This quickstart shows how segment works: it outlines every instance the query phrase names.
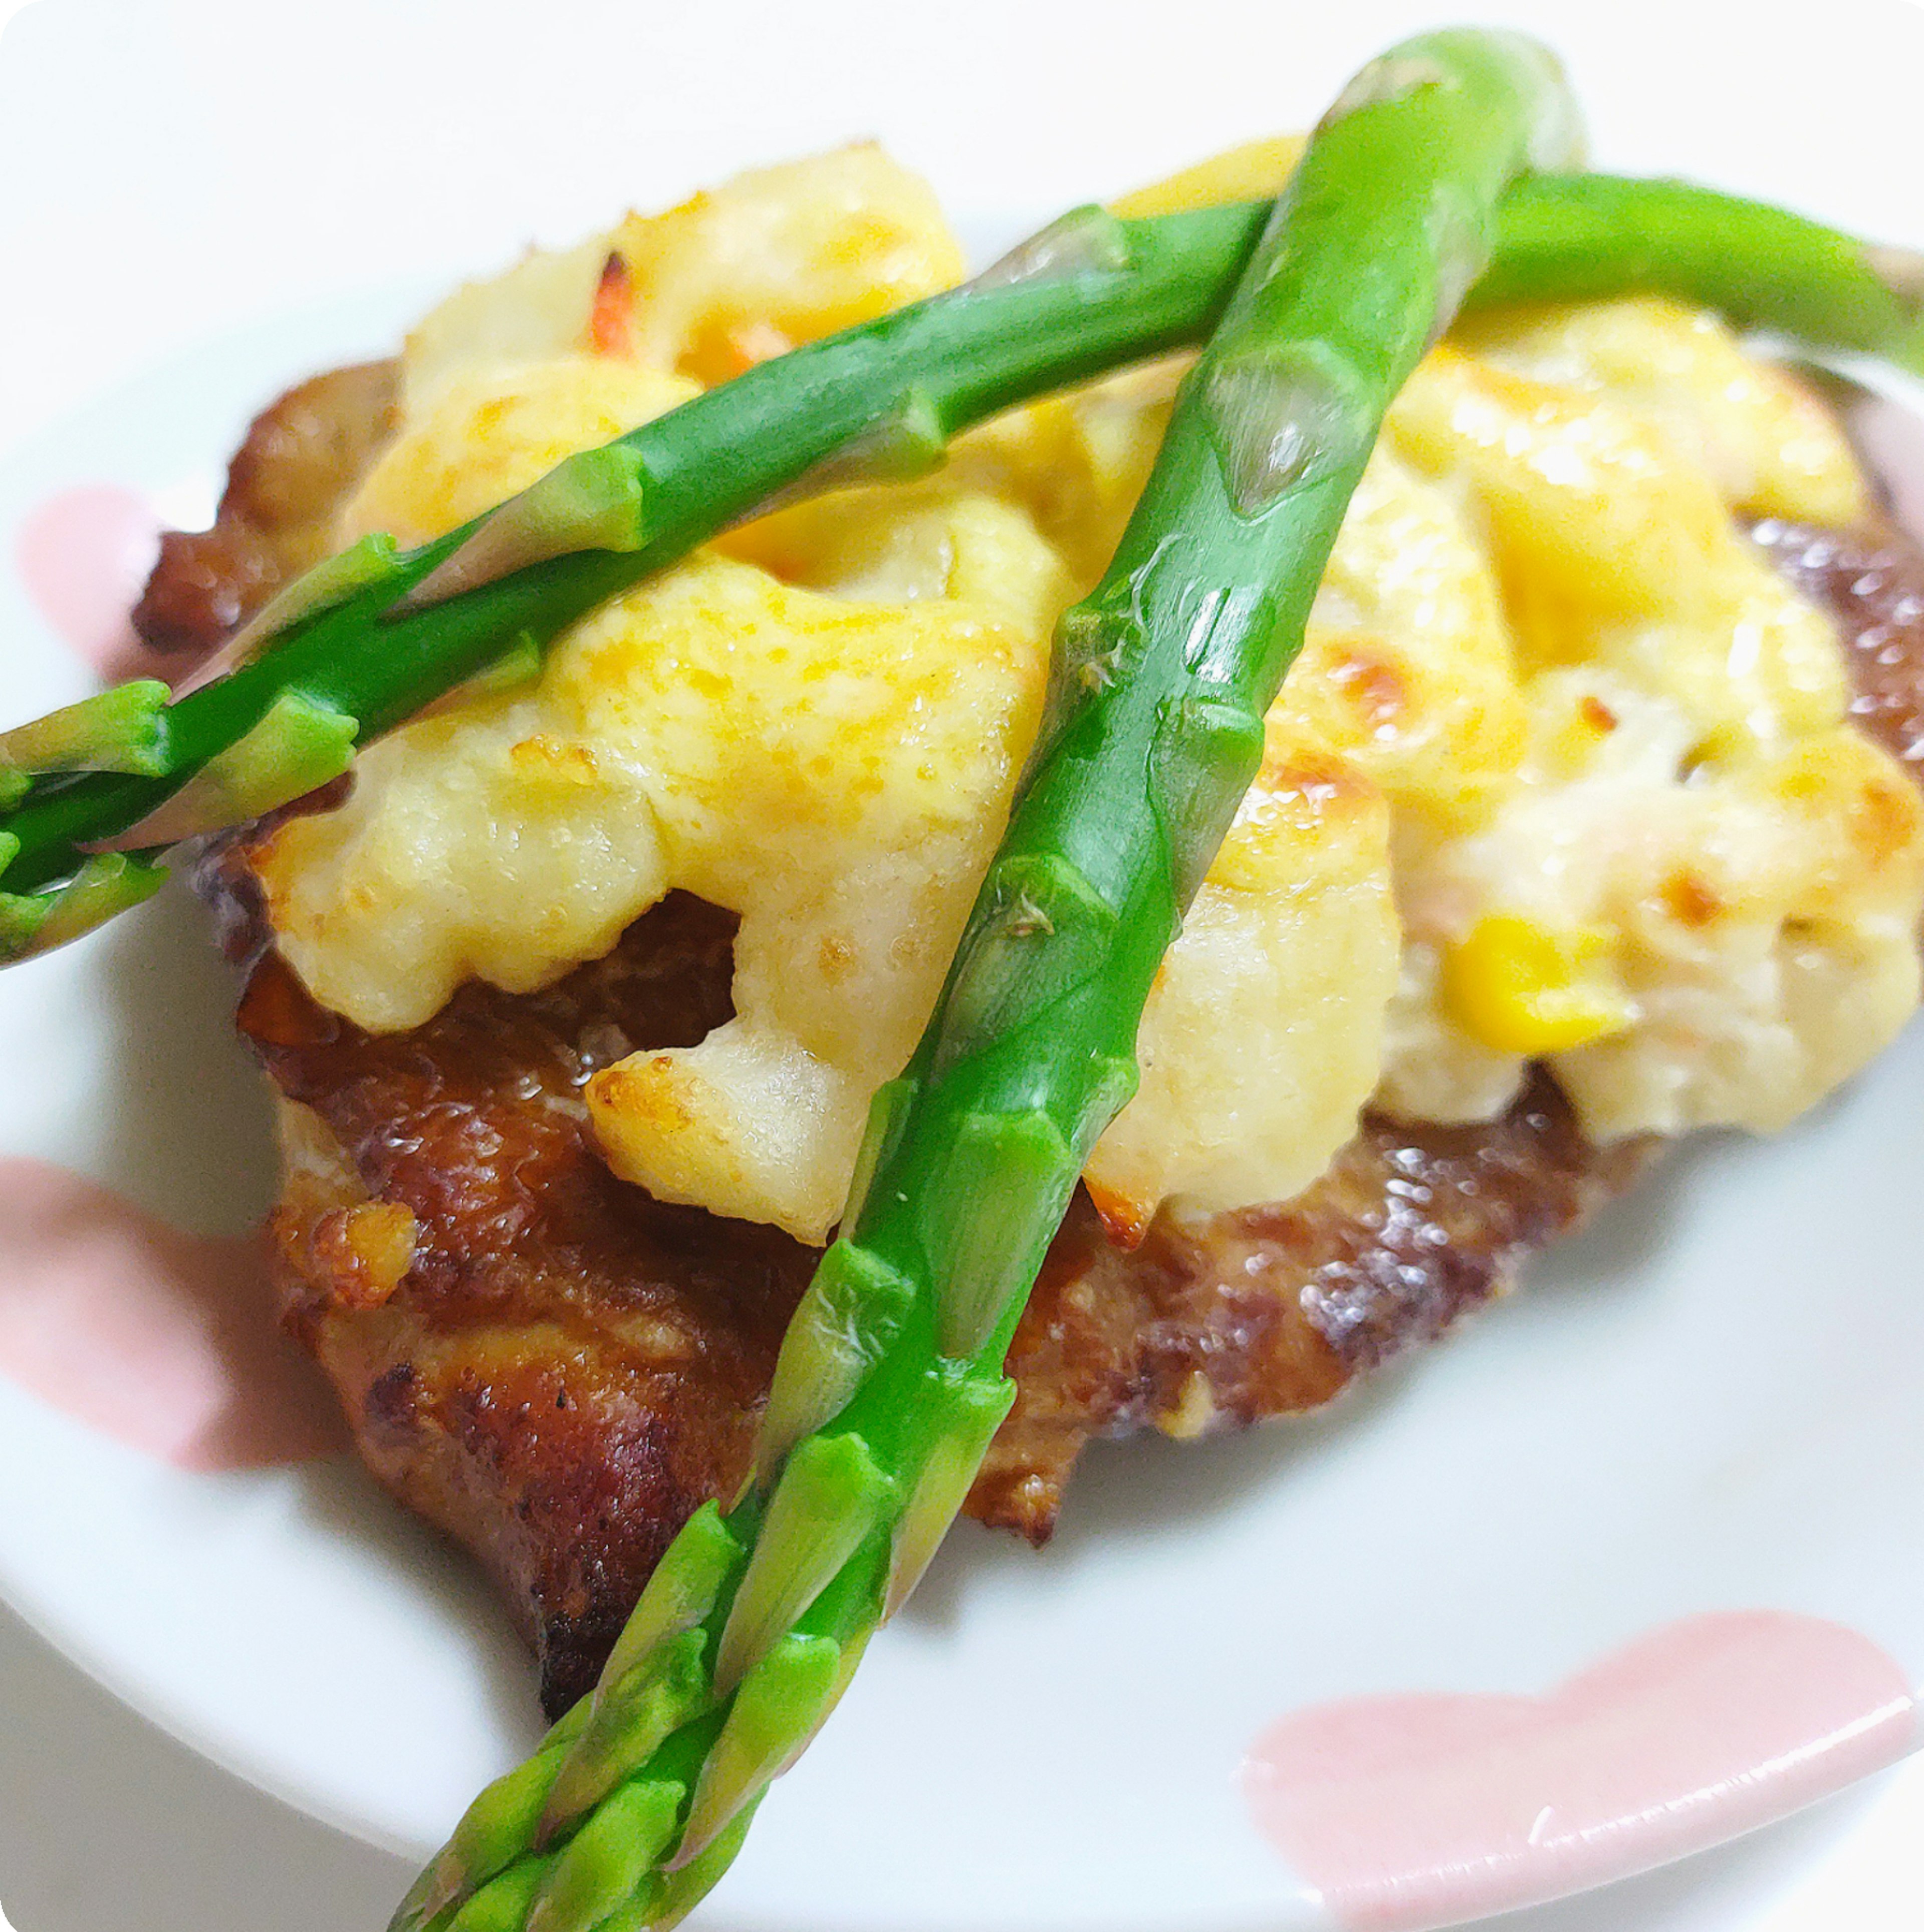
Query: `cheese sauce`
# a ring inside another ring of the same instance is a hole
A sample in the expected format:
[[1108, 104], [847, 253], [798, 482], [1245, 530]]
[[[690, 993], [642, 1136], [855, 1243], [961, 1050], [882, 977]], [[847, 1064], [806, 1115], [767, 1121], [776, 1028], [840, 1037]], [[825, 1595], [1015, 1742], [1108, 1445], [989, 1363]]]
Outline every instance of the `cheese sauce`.
[[[1844, 526], [1865, 514], [1865, 487], [1830, 415], [1704, 313], [1643, 298], [1479, 318], [1434, 352], [1400, 398], [1344, 525], [1298, 662], [1270, 718], [1268, 758], [1159, 980], [1140, 1031], [1143, 1088], [1095, 1150], [1087, 1180], [1110, 1228], [1127, 1239], [1166, 1201], [1200, 1211], [1288, 1198], [1320, 1173], [1368, 1102], [1418, 1120], [1490, 1118], [1546, 1060], [1596, 1138], [1724, 1123], [1773, 1129], [1823, 1096], [1885, 1046], [1917, 1004], [1924, 814], [1897, 764], [1848, 725], [1844, 656], [1831, 622], [1772, 572], [1741, 531], [1756, 516]], [[633, 1054], [596, 1074], [586, 1099], [606, 1160], [658, 1196], [820, 1240], [839, 1213], [870, 1095], [904, 1063], [932, 1006], [1036, 726], [1054, 618], [1099, 573], [1152, 463], [1180, 370], [1165, 364], [1020, 410], [963, 438], [938, 478], [824, 497], [739, 531], [600, 609], [557, 641], [538, 681], [415, 724], [367, 752], [345, 806], [284, 824], [256, 860], [281, 951], [320, 1002], [375, 1032], [418, 1025], [469, 977], [529, 991], [607, 952], [634, 918], [678, 887], [739, 914], [733, 1018], [694, 1045]], [[376, 527], [418, 542], [522, 488], [563, 454], [618, 434], [763, 356], [953, 283], [961, 256], [927, 189], [871, 148], [757, 173], [453, 296], [409, 340], [400, 428], [346, 512], [342, 540]], [[1130, 212], [1272, 189], [1292, 154], [1287, 142], [1228, 156], [1140, 200]]]

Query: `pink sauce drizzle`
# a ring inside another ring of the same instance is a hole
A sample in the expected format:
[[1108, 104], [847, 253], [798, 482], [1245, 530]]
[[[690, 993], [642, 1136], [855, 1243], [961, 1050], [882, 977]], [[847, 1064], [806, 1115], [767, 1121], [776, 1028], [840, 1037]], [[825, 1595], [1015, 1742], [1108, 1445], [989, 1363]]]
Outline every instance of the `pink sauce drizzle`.
[[71, 488], [49, 498], [25, 519], [16, 536], [16, 559], [22, 581], [48, 623], [75, 652], [109, 682], [136, 675], [153, 675], [151, 654], [143, 651], [127, 622], [157, 554], [160, 520], [145, 498], [121, 486], [100, 483]]
[[1770, 1822], [1896, 1760], [1920, 1742], [1911, 1683], [1897, 1664], [1866, 1636], [1834, 1623], [1784, 1612], [1752, 1612], [1694, 1616], [1640, 1636], [1546, 1696], [1415, 1695], [1365, 1698], [1313, 1707], [1287, 1716], [1260, 1736], [1241, 1768], [1241, 1784], [1254, 1823], [1350, 1932], [1410, 1932], [1545, 1901], [1653, 1867]]
[[184, 1234], [90, 1180], [35, 1159], [0, 1158], [0, 1372], [76, 1420], [178, 1467], [199, 1471], [252, 1468], [306, 1460], [346, 1447], [346, 1432], [320, 1373], [277, 1330], [261, 1238], [212, 1239]]

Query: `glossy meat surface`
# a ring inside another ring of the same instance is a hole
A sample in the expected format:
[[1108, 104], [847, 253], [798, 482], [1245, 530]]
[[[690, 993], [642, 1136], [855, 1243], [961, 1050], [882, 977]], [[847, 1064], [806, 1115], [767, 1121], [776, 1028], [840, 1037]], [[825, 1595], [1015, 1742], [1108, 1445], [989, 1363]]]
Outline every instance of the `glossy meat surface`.
[[1836, 532], [1768, 518], [1752, 525], [1752, 538], [1807, 596], [1835, 614], [1849, 650], [1854, 694], [1850, 710], [1857, 724], [1901, 761], [1924, 784], [1924, 556], [1917, 544], [1888, 521], [1856, 532]]

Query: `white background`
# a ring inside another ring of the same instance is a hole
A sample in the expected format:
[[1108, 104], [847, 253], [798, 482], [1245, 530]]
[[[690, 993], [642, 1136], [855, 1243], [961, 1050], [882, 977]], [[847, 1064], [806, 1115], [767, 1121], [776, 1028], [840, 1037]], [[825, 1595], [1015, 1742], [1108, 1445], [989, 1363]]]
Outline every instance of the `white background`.
[[[343, 0], [330, 5], [40, 0], [23, 10], [1, 3], [0, 148], [0, 448], [91, 394], [204, 337], [354, 286], [469, 270], [504, 258], [530, 236], [558, 240], [748, 163], [874, 132], [942, 186], [964, 180], [977, 206], [1029, 210], [1093, 197], [1194, 158], [1158, 136], [1158, 104], [1179, 92], [1220, 100], [1222, 141], [1265, 130], [1265, 79], [1289, 58], [1291, 7], [1211, 0], [1092, 4], [985, 0], [939, 8], [946, 84], [922, 87], [928, 21], [904, 31], [910, 1], [628, 0], [506, 7]], [[19, 1932], [342, 1932], [381, 1924], [406, 1874], [397, 1863], [296, 1816], [162, 1738], [0, 1612], [0, 1897]], [[1865, 230], [1924, 243], [1912, 134], [1924, 65], [1924, 21], [1890, 0], [1752, 10], [1747, 29], [1701, 0], [1617, 0], [1561, 40], [1578, 76], [1638, 63], [1638, 121], [1601, 119], [1599, 157], [1725, 179], [1794, 202], [1811, 141], [1862, 147], [1854, 185], [1818, 212]], [[1526, 1932], [1917, 1932], [1924, 1762], [1757, 1838], [1588, 1900], [1495, 1922]], [[1752, 104], [1737, 138], [1700, 144], [1691, 109], [1704, 88]], [[1050, 105], [1065, 87], [1102, 92], [1115, 110], [1072, 140]], [[1433, 8], [1354, 4], [1359, 54]], [[832, 81], [795, 88], [784, 46], [837, 40]], [[1464, 6], [1467, 15], [1532, 19], [1521, 4]], [[1787, 68], [1785, 52], [1822, 19], [1824, 35]], [[1849, 116], [1808, 114], [1810, 98], [1854, 101]], [[717, 86], [732, 94], [725, 134], [709, 110]], [[234, 423], [208, 424], [208, 454], [233, 440]], [[1855, 56], [1874, 29], [1881, 55], [1867, 69]]]

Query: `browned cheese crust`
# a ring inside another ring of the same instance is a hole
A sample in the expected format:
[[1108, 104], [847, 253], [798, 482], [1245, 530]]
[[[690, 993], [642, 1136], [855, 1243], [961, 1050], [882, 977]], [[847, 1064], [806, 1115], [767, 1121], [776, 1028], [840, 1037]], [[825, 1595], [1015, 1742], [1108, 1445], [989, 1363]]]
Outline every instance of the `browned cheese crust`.
[[[536, 1645], [551, 1712], [586, 1689], [668, 1538], [701, 1500], [736, 1491], [785, 1323], [811, 1268], [814, 1253], [777, 1231], [664, 1204], [613, 1178], [595, 1152], [578, 1093], [589, 1072], [638, 1048], [692, 1043], [729, 1016], [733, 921], [679, 894], [632, 925], [612, 954], [537, 995], [469, 986], [435, 1019], [410, 1033], [373, 1038], [317, 1006], [271, 951], [256, 956], [239, 1018], [281, 1094], [289, 1178], [271, 1230], [289, 1325], [331, 1375], [367, 1463], [400, 1498], [470, 1547], [496, 1574]], [[971, 1513], [1041, 1542], [1051, 1532], [1076, 1456], [1090, 1437], [1155, 1426], [1179, 1436], [1318, 1407], [1350, 1381], [1508, 1289], [1523, 1262], [1630, 1183], [1659, 1150], [1653, 1142], [1590, 1147], [1553, 1083], [1540, 1074], [1502, 1119], [1476, 1127], [1411, 1127], [1371, 1118], [1321, 1180], [1293, 1201], [1187, 1222], [1164, 1214], [1132, 1252], [1112, 1246], [1086, 1197], [1077, 1196], [1008, 1356], [1020, 1394], [969, 1501]], [[238, 462], [215, 532], [169, 542], [142, 607], [151, 640], [206, 647], [300, 563], [377, 441], [388, 378], [370, 369], [304, 385], [259, 418]], [[1918, 770], [1924, 762], [1924, 559], [1890, 529], [1845, 536], [1764, 524], [1758, 539], [1845, 626], [1866, 728]], [[217, 898], [253, 936], [244, 847], [231, 848], [206, 868]], [[298, 546], [262, 533], [305, 530]]]

